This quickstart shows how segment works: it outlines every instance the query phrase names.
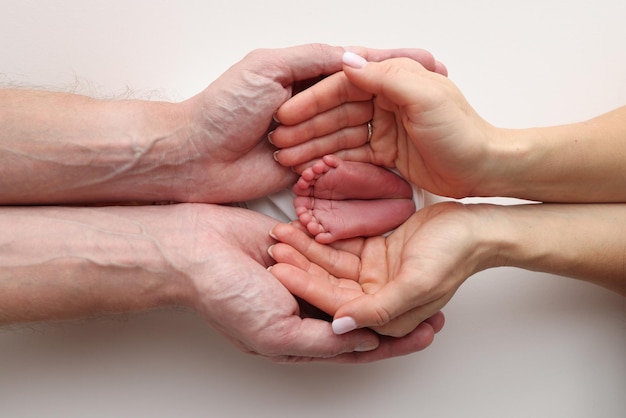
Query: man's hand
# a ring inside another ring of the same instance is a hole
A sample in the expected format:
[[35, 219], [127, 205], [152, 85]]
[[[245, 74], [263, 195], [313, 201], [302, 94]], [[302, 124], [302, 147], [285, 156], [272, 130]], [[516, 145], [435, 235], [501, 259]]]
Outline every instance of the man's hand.
[[[178, 200], [218, 203], [247, 200], [263, 196], [293, 184], [296, 178], [292, 171], [275, 163], [272, 154], [277, 150], [266, 138], [269, 131], [276, 127], [273, 117], [278, 108], [295, 93], [329, 75], [341, 71], [344, 48], [320, 44], [312, 44], [280, 49], [267, 49], [255, 50], [230, 68], [204, 91], [183, 103], [189, 124], [187, 135], [189, 142], [187, 149], [195, 151], [187, 165], [189, 172], [181, 177], [181, 189], [185, 194]], [[348, 49], [354, 50], [374, 61], [400, 56], [408, 57], [433, 70], [441, 67], [429, 52], [418, 49], [377, 50], [357, 47]], [[371, 105], [361, 110], [353, 125], [360, 125], [371, 118]], [[367, 135], [359, 128], [353, 131], [353, 140], [364, 142]], [[330, 148], [328, 154], [341, 149], [339, 144]]]
[[67, 319], [153, 309], [171, 306], [187, 306], [196, 311], [240, 349], [279, 361], [329, 360], [347, 362], [366, 362], [411, 353], [425, 348], [433, 341], [435, 327], [424, 327], [401, 339], [385, 339], [366, 329], [343, 336], [334, 335], [330, 322], [301, 307], [298, 302], [266, 269], [272, 262], [266, 250], [274, 242], [267, 233], [277, 222], [259, 213], [237, 208], [198, 204], [83, 208], [52, 207], [0, 208], [0, 245], [3, 249], [0, 259], [0, 324]]
[[[343, 48], [324, 45], [306, 45], [291, 48], [255, 51], [233, 66], [201, 93], [182, 103], [173, 103], [138, 100], [98, 100], [73, 94], [8, 89], [0, 91], [0, 204], [47, 204], [95, 202], [164, 201], [219, 203], [250, 200], [281, 189], [295, 181], [295, 174], [274, 162], [273, 155], [275, 148], [265, 139], [275, 112], [294, 93], [327, 75], [340, 71]], [[422, 50], [399, 50], [379, 51], [356, 48], [374, 61], [395, 56], [409, 56], [431, 67], [436, 65], [432, 55]]]
[[267, 233], [277, 222], [253, 211], [215, 206], [192, 206], [185, 209], [190, 212], [186, 218], [195, 220], [182, 235], [190, 236], [179, 252], [193, 255], [193, 259], [188, 259], [189, 275], [195, 289], [193, 298], [189, 303], [217, 329], [242, 350], [280, 361], [296, 361], [327, 360], [345, 362], [366, 362], [411, 353], [426, 348], [432, 341], [438, 326], [425, 326], [401, 339], [392, 339], [378, 336], [373, 332], [365, 329], [353, 334], [341, 336], [335, 335], [328, 321], [311, 316], [266, 268], [272, 263], [266, 249], [274, 242]]

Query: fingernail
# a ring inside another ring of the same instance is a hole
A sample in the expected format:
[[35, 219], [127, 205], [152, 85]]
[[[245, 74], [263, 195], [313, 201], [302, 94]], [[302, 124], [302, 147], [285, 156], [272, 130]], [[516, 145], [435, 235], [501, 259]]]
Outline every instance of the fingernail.
[[345, 52], [343, 55], [342, 60], [344, 64], [350, 67], [357, 69], [363, 68], [367, 63], [367, 61], [362, 57], [354, 53], [350, 52]]
[[371, 351], [377, 348], [379, 344], [378, 343], [377, 341], [367, 341], [369, 342], [364, 342], [355, 347], [354, 351], [358, 352], [362, 352]]
[[273, 154], [273, 157], [276, 162], [280, 162], [278, 160], [278, 156], [277, 158], [279, 151], [275, 151]]
[[274, 245], [273, 245], [269, 247], [268, 247], [267, 251], [269, 255], [273, 258], [274, 258], [273, 253], [272, 253]]
[[332, 322], [332, 328], [334, 333], [338, 335], [346, 333], [351, 331], [357, 328], [356, 321], [351, 317], [344, 317], [336, 319]]
[[277, 113], [274, 113], [272, 116], [273, 119], [276, 123], [281, 124], [280, 120], [277, 117]]
[[274, 239], [277, 240], [278, 240], [273, 231], [273, 229], [269, 231], [269, 236]]
[[275, 131], [270, 131], [267, 135], [267, 139], [270, 144], [274, 145], [274, 143], [273, 143], [271, 138], [274, 132]]

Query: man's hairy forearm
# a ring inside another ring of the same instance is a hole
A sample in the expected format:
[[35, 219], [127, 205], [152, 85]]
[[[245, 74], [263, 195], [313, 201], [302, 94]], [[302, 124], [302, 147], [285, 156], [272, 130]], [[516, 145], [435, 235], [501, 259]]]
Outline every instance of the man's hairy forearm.
[[[161, 248], [160, 239], [150, 232], [158, 229], [159, 218], [150, 215], [158, 208], [61, 208], [43, 207], [17, 208], [0, 208], [0, 325], [32, 321], [70, 319], [105, 314], [144, 310], [177, 304], [182, 301], [187, 288], [184, 275], [178, 270], [176, 258]], [[147, 212], [140, 215], [139, 210]]]
[[0, 204], [37, 204], [71, 202], [139, 200], [146, 201], [173, 200], [177, 198], [172, 179], [185, 162], [183, 123], [183, 114], [177, 104], [145, 101], [105, 101], [72, 94], [24, 90], [0, 89]]

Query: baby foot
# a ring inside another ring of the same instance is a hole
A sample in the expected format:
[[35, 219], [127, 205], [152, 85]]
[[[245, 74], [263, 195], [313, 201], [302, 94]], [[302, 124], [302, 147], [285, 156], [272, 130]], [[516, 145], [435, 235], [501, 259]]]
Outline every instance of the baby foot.
[[415, 203], [410, 199], [347, 200], [338, 201], [299, 196], [294, 199], [294, 203], [299, 220], [315, 238], [320, 243], [328, 244], [338, 240], [362, 236], [374, 236], [383, 234], [397, 227], [415, 212]]
[[328, 243], [347, 238], [379, 235], [394, 229], [415, 212], [411, 186], [403, 179], [390, 171], [372, 164], [344, 161], [333, 155], [328, 155], [304, 171], [293, 189], [297, 196], [293, 201], [299, 220], [315, 238], [319, 243]]
[[312, 196], [332, 200], [402, 198], [411, 199], [413, 193], [410, 184], [394, 173], [382, 167], [367, 163], [345, 161], [334, 155], [326, 155], [312, 166], [304, 170], [293, 189], [294, 193], [299, 196]]

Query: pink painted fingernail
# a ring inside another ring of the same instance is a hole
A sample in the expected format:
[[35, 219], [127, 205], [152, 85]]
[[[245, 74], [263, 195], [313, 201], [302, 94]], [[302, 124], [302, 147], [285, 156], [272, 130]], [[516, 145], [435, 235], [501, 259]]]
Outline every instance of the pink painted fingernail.
[[346, 333], [351, 331], [357, 328], [357, 324], [353, 317], [344, 317], [336, 319], [332, 322], [332, 328], [334, 333], [338, 335]]
[[348, 51], [343, 54], [342, 60], [344, 64], [348, 66], [356, 69], [360, 69], [364, 67], [367, 63], [367, 61], [362, 57], [354, 53]]

